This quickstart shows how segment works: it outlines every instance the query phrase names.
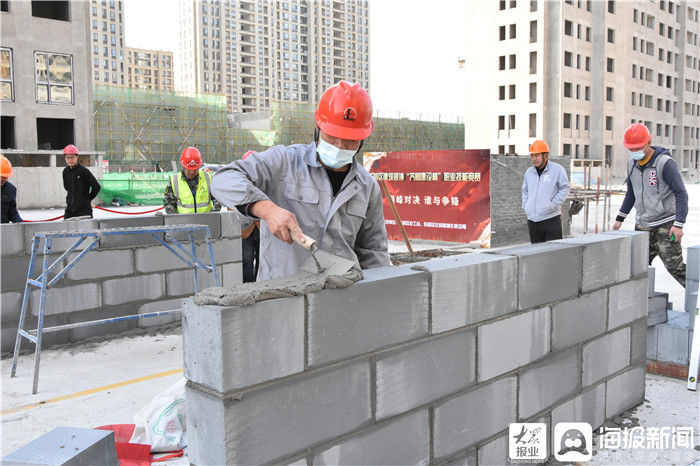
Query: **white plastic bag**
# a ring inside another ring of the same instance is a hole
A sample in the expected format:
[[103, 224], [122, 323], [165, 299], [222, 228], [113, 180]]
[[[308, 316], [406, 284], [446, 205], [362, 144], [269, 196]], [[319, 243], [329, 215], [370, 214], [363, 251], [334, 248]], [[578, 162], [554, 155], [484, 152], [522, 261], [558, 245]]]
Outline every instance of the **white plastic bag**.
[[134, 415], [135, 430], [129, 443], [151, 444], [151, 452], [161, 452], [177, 450], [186, 447], [186, 440], [184, 434], [186, 429], [185, 410], [185, 377], [164, 391], [160, 393], [147, 405]]

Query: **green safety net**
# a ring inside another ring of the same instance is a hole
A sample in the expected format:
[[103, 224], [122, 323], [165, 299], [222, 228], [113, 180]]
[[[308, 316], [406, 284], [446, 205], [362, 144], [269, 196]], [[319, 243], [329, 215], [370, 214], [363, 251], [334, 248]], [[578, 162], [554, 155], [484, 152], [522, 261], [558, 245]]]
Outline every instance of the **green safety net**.
[[102, 179], [99, 181], [102, 188], [99, 193], [99, 197], [108, 204], [131, 205], [135, 204], [148, 205], [162, 205], [166, 187], [173, 172], [161, 172], [141, 173], [133, 172], [113, 173], [105, 173]]

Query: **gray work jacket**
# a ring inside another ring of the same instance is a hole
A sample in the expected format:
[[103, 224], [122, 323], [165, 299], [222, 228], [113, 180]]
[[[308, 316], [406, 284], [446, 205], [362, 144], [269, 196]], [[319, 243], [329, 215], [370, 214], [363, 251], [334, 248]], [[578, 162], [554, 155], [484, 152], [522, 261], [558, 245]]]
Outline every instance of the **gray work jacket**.
[[[377, 182], [357, 161], [353, 162], [340, 190], [334, 199], [330, 181], [316, 154], [316, 143], [307, 145], [275, 146], [261, 153], [252, 154], [245, 160], [236, 161], [217, 171], [212, 182], [212, 193], [223, 205], [232, 208], [262, 200], [269, 200], [294, 214], [301, 228], [305, 234], [318, 241], [319, 249], [353, 261], [362, 269], [390, 265], [387, 236], [383, 212], [381, 191]], [[260, 263], [257, 280], [264, 280], [297, 273], [302, 263], [310, 257], [310, 252], [298, 244], [288, 244], [274, 237], [265, 222], [261, 220], [260, 231]]]

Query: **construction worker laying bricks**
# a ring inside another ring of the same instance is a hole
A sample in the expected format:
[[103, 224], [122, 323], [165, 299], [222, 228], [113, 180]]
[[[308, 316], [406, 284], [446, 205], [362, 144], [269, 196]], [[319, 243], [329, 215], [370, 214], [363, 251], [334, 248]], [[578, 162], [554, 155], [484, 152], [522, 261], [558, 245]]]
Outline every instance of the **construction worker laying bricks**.
[[530, 147], [531, 160], [533, 165], [525, 172], [522, 190], [522, 206], [528, 217], [528, 227], [531, 244], [559, 239], [563, 237], [561, 217], [561, 206], [569, 192], [570, 186], [565, 169], [561, 165], [548, 161], [549, 148], [546, 142], [542, 140], [535, 140]]
[[0, 169], [1, 203], [1, 223], [19, 223], [23, 221], [18, 212], [16, 204], [17, 188], [7, 180], [13, 176], [12, 166], [9, 160], [5, 156], [0, 156]]
[[195, 147], [188, 147], [183, 150], [180, 159], [180, 163], [183, 167], [182, 171], [171, 176], [170, 181], [166, 187], [163, 202], [167, 214], [179, 214], [202, 213], [221, 210], [221, 206], [211, 193], [211, 185], [212, 177], [211, 173], [200, 169], [202, 165], [202, 158], [200, 152]]
[[636, 210], [635, 230], [649, 232], [649, 266], [657, 255], [660, 256], [668, 272], [685, 288], [686, 266], [683, 261], [681, 243], [683, 228], [688, 211], [688, 196], [679, 170], [669, 151], [662, 147], [651, 145], [651, 133], [647, 127], [640, 122], [629, 126], [624, 135], [624, 145], [630, 153], [627, 170], [628, 174], [626, 181], [627, 189], [626, 194], [613, 226], [614, 230], [618, 230], [633, 206]]
[[311, 257], [309, 251], [300, 245], [291, 243], [303, 233], [317, 241], [320, 250], [351, 260], [361, 269], [390, 265], [380, 186], [355, 158], [364, 141], [373, 131], [371, 96], [359, 85], [341, 81], [324, 91], [315, 114], [316, 128], [313, 143], [273, 147], [261, 153], [252, 154], [245, 160], [236, 161], [217, 171], [212, 182], [212, 192], [226, 207], [238, 209], [243, 215], [260, 220], [260, 262], [257, 280], [265, 280], [297, 273], [301, 264]]

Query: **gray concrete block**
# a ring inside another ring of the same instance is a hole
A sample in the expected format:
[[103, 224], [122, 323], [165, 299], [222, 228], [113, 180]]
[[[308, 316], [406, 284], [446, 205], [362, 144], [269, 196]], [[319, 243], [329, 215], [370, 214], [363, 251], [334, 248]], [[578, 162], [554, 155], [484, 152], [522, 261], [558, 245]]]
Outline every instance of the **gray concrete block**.
[[0, 293], [0, 322], [4, 325], [8, 323], [15, 323], [19, 321], [19, 314], [20, 316], [23, 293], [18, 291], [19, 292], [4, 292]]
[[669, 305], [669, 294], [667, 293], [655, 292], [653, 297], [648, 299], [647, 326], [652, 326], [667, 322], [668, 318], [667, 310]]
[[186, 393], [189, 452], [190, 461], [195, 464], [255, 464], [270, 463], [283, 458], [295, 455], [310, 447], [351, 432], [370, 423], [371, 418], [370, 397], [370, 368], [367, 359], [280, 383], [246, 394], [239, 400], [223, 400], [214, 398], [188, 386]]
[[12, 453], [2, 458], [2, 465], [74, 465], [115, 466], [119, 464], [115, 448], [114, 431], [98, 430], [69, 427], [58, 427], [43, 435]]
[[[98, 228], [98, 220], [67, 220], [69, 221], [25, 223], [24, 227], [25, 241], [24, 239], [25, 251], [27, 254], [31, 254], [34, 235], [39, 232], [77, 232], [87, 230], [93, 230]], [[79, 238], [54, 238], [52, 241], [51, 253], [62, 253], [69, 249]], [[93, 238], [87, 238], [76, 250], [83, 250], [92, 242]], [[39, 255], [43, 255], [45, 240], [41, 239], [39, 246]]]
[[[490, 254], [481, 254], [477, 253], [446, 257], [417, 264], [414, 268], [430, 272], [432, 276], [432, 333], [438, 333], [500, 316], [516, 310], [516, 289], [509, 284], [514, 283], [517, 265], [516, 259], [511, 257], [501, 257]], [[498, 288], [498, 292], [490, 292], [495, 284], [501, 284]]]
[[694, 245], [687, 248], [687, 266], [686, 280], [700, 281], [700, 261], [700, 245]]
[[[138, 272], [145, 273], [183, 269], [190, 268], [187, 264], [169, 250], [163, 246], [156, 246], [152, 247], [138, 248], [135, 251], [135, 259], [136, 269]], [[221, 239], [212, 242], [212, 247], [216, 265], [241, 261], [241, 239]], [[210, 265], [210, 256], [206, 243], [200, 243], [196, 245], [195, 251], [200, 261], [206, 265]], [[181, 243], [189, 253], [190, 249], [190, 242]], [[178, 248], [174, 249], [181, 252]]]
[[467, 393], [451, 399], [435, 406], [434, 411], [434, 454], [436, 458], [448, 456], [473, 445], [507, 428], [508, 424], [516, 421], [516, 377], [509, 377], [482, 385]]
[[647, 338], [647, 325], [643, 318], [641, 320], [634, 322], [631, 326], [631, 339], [630, 354], [632, 364], [646, 360]]
[[630, 279], [631, 271], [632, 238], [618, 235], [584, 235], [581, 236], [554, 241], [556, 243], [581, 245], [583, 250], [582, 263], [582, 292], [587, 292]]
[[428, 334], [428, 274], [399, 267], [382, 267], [364, 271], [364, 279], [347, 288], [326, 290], [308, 295], [308, 364], [312, 366], [376, 350], [390, 345], [424, 336]]
[[380, 419], [404, 412], [467, 387], [475, 382], [475, 331], [471, 329], [404, 348], [378, 355], [376, 359], [376, 418]]
[[476, 449], [472, 449], [466, 453], [458, 455], [440, 464], [440, 465], [445, 466], [477, 466], [477, 453]]
[[[163, 217], [165, 226], [192, 224], [205, 225], [209, 227], [212, 240], [221, 238], [221, 215], [217, 212], [212, 212], [208, 213], [183, 214], [167, 215]], [[183, 233], [172, 233], [171, 236], [179, 241], [189, 241], [189, 234], [185, 232]], [[195, 240], [205, 240], [205, 232], [197, 232], [195, 235]]]
[[658, 360], [657, 344], [658, 338], [657, 326], [653, 326], [651, 327], [647, 327], [646, 344], [646, 358], [652, 360]]
[[[137, 248], [134, 250], [135, 254], [135, 267], [137, 272], [144, 273], [167, 271], [182, 269], [187, 269], [189, 266], [169, 250], [163, 246], [153, 246], [151, 247]], [[197, 255], [205, 264], [209, 263], [208, 256], [208, 252], [206, 261], [198, 248]], [[183, 245], [189, 250], [189, 242]]]
[[258, 302], [254, 305], [241, 307], [196, 306], [191, 299], [185, 300], [183, 311], [183, 330], [185, 375], [187, 379], [223, 393], [303, 371], [304, 367], [304, 296]]
[[607, 290], [604, 289], [553, 305], [552, 323], [553, 327], [552, 346], [553, 351], [559, 350], [587, 340], [605, 332], [607, 315]]
[[105, 305], [113, 305], [144, 300], [156, 300], [166, 295], [165, 294], [164, 274], [152, 274], [133, 277], [105, 280], [102, 284], [102, 289], [103, 301]]
[[[195, 294], [194, 279], [192, 269], [188, 270], [180, 270], [166, 273], [167, 296], [189, 296]], [[214, 274], [200, 269], [197, 273], [198, 287], [199, 292], [209, 287], [216, 286]], [[221, 279], [222, 270], [221, 266], [217, 266], [219, 277]]]
[[377, 427], [361, 433], [316, 455], [313, 460], [313, 465], [387, 465], [430, 464], [430, 437], [428, 421], [428, 411], [425, 409], [386, 423], [381, 423]]
[[241, 223], [237, 212], [231, 211], [226, 211], [222, 209], [220, 213], [221, 231], [221, 236], [225, 238], [239, 238], [241, 235]]
[[[139, 306], [137, 310], [137, 314], [146, 314], [154, 312], [166, 311], [183, 308], [183, 299], [177, 299], [159, 300]], [[174, 313], [174, 314], [164, 316], [140, 319], [138, 321], [139, 327], [150, 327], [168, 324], [174, 322], [181, 320], [181, 313]]]
[[[150, 234], [142, 234], [129, 234], [111, 235], [102, 237], [99, 244], [100, 248], [131, 247], [144, 245], [161, 244]], [[164, 226], [163, 216], [154, 216], [147, 217], [113, 218], [99, 220], [99, 229], [125, 228], [138, 227]], [[157, 234], [161, 239], [163, 238], [163, 234]]]
[[[57, 314], [68, 313], [87, 310], [101, 307], [101, 290], [100, 283], [83, 283], [85, 284], [66, 286], [57, 286], [46, 289], [45, 305], [44, 314]], [[30, 295], [29, 308], [33, 315], [38, 315], [40, 302], [40, 289], [33, 288]]]
[[537, 360], [549, 353], [550, 345], [551, 312], [549, 307], [545, 307], [533, 311], [511, 317], [492, 323], [483, 325], [478, 328], [478, 381], [482, 382]]
[[[123, 249], [122, 250], [90, 251], [71, 268], [67, 275], [68, 280], [92, 280], [100, 278], [129, 275], [134, 273], [133, 249]], [[67, 263], [76, 257], [80, 253], [74, 253], [67, 258]]]
[[242, 284], [242, 262], [236, 262], [232, 263], [222, 264], [222, 274], [221, 278], [223, 287], [230, 288]]
[[[22, 255], [13, 257], [3, 257], [0, 263], [0, 288], [3, 293], [9, 290], [24, 290], [26, 282], [30, 259], [29, 255]], [[42, 265], [43, 255], [40, 260], [35, 263], [33, 279], [37, 277]], [[58, 257], [48, 256], [49, 261], [49, 265]]]
[[520, 310], [544, 305], [551, 302], [575, 296], [579, 293], [581, 278], [581, 247], [576, 245], [561, 244], [550, 242], [505, 249], [493, 252], [502, 255], [512, 255], [518, 257], [518, 305]]
[[607, 381], [606, 388], [606, 419], [609, 419], [626, 411], [642, 403], [644, 399], [645, 389], [645, 370], [644, 366], [637, 366]]
[[25, 253], [24, 238], [24, 223], [13, 223], [9, 224], [0, 224], [0, 237], [2, 238], [2, 242], [0, 242], [0, 255], [3, 257], [17, 255]]
[[625, 327], [613, 333], [606, 335], [587, 344], [583, 348], [582, 386], [586, 387], [595, 383], [621, 370], [630, 364], [630, 355], [631, 333], [630, 327]]
[[689, 351], [690, 333], [687, 327], [676, 326], [670, 323], [661, 324], [656, 326], [657, 332], [657, 360], [685, 366], [689, 365]]
[[520, 376], [519, 391], [519, 415], [521, 419], [526, 419], [549, 407], [558, 405], [562, 399], [563, 400], [577, 392], [579, 388], [580, 367], [577, 350], [573, 349], [554, 356], [530, 368], [526, 368]]
[[478, 462], [479, 466], [501, 466], [509, 464], [509, 455], [508, 434], [501, 436], [482, 446], [478, 450]]
[[[576, 397], [554, 408], [551, 415], [552, 417], [551, 425], [554, 426], [561, 422], [585, 422], [590, 423], [594, 431], [605, 423], [605, 383], [601, 383], [582, 393]], [[553, 429], [551, 429], [548, 439], [551, 443], [553, 439]]]
[[653, 267], [649, 267], [648, 270], [648, 297], [651, 297], [650, 298], [654, 296], [655, 278], [655, 270]]
[[648, 289], [647, 278], [633, 280], [619, 285], [614, 286], [609, 289], [608, 316], [608, 330], [615, 328], [633, 321], [647, 316], [647, 308], [648, 304], [647, 291]]
[[649, 244], [649, 232], [641, 231], [617, 230], [613, 230], [604, 233], [604, 235], [617, 235], [629, 237], [632, 241], [631, 246], [631, 273], [634, 278], [643, 274], [648, 270]]

